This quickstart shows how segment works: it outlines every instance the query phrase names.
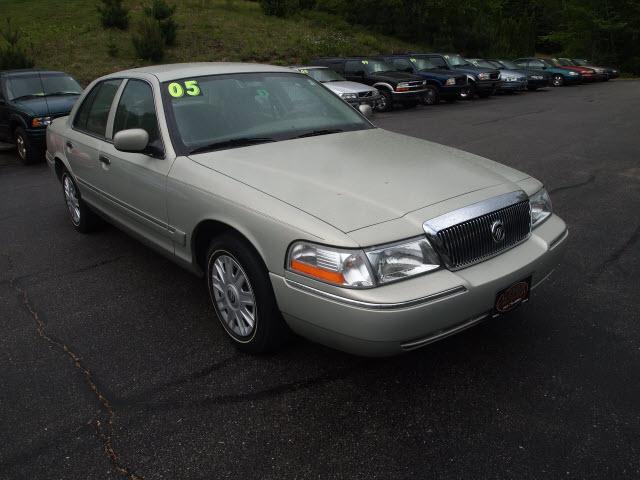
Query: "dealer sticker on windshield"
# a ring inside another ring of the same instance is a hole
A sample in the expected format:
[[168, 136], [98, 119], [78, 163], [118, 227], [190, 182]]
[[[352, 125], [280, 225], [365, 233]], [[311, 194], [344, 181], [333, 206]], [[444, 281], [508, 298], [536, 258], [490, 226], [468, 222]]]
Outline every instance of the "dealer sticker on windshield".
[[168, 85], [168, 91], [171, 96], [175, 98], [182, 98], [185, 94], [189, 96], [197, 96], [201, 95], [201, 90], [196, 80], [187, 80], [183, 82], [173, 82]]

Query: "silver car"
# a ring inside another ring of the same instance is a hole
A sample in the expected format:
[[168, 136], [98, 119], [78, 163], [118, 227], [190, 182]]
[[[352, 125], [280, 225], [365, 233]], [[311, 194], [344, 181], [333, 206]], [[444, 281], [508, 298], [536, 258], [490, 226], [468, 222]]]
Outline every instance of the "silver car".
[[550, 275], [559, 261], [568, 234], [566, 225], [555, 213], [542, 183], [526, 174], [470, 153], [376, 128], [361, 114], [311, 78], [287, 68], [247, 64], [203, 63], [145, 67], [107, 75], [90, 84], [68, 117], [56, 119], [47, 130], [47, 160], [60, 182], [72, 226], [84, 233], [96, 226], [99, 214], [193, 272], [205, 277], [215, 313], [226, 333], [240, 349], [251, 352], [273, 350], [286, 341], [292, 331], [328, 346], [362, 355], [391, 355], [420, 347], [494, 316], [504, 314], [529, 301], [531, 291]]
[[348, 81], [338, 73], [326, 67], [318, 66], [304, 66], [300, 67], [291, 67], [303, 74], [307, 74], [316, 80], [322, 83], [329, 89], [353, 106], [368, 105], [372, 108], [376, 107], [381, 97], [377, 89], [362, 83]]

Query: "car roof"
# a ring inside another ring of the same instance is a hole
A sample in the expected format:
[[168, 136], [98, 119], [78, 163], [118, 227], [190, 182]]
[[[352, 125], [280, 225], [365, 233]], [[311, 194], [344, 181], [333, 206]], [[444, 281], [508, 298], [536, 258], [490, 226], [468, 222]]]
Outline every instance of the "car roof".
[[15, 69], [13, 70], [0, 70], [0, 76], [28, 76], [36, 74], [54, 74], [58, 75], [60, 74], [64, 75], [68, 75], [66, 72], [50, 70], [42, 69]]
[[193, 63], [183, 63], [156, 65], [131, 69], [113, 73], [102, 78], [130, 76], [145, 74], [157, 77], [160, 82], [189, 77], [194, 77], [210, 75], [241, 73], [275, 72], [292, 73], [291, 68], [262, 64], [249, 63], [215, 62], [197, 62]]

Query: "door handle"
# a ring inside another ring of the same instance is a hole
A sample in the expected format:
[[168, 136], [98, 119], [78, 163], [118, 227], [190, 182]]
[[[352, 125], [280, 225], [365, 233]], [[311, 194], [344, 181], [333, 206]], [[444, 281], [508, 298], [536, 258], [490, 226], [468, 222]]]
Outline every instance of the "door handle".
[[69, 141], [67, 141], [66, 144], [67, 148], [71, 150], [72, 149], [74, 148], [73, 144]]
[[99, 155], [99, 161], [106, 165], [110, 165], [111, 162], [109, 158], [103, 155]]

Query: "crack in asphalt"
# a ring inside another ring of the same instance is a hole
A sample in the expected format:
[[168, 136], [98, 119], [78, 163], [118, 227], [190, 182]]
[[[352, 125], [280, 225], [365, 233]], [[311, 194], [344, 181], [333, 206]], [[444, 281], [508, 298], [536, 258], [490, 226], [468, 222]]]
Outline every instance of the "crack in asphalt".
[[[62, 351], [72, 360], [74, 367], [82, 373], [89, 388], [100, 404], [101, 409], [94, 419], [87, 424], [93, 424], [97, 437], [101, 440], [104, 452], [117, 472], [131, 480], [145, 480], [142, 476], [136, 474], [131, 469], [120, 462], [117, 454], [113, 447], [112, 436], [114, 411], [110, 402], [103, 394], [93, 379], [91, 372], [84, 364], [81, 359], [71, 348], [61, 341], [56, 339], [47, 333], [45, 324], [32, 304], [26, 290], [18, 285], [15, 279], [10, 279], [9, 286], [21, 296], [23, 305], [35, 322], [37, 334], [51, 345]], [[10, 257], [5, 255], [11, 264]]]
[[591, 281], [597, 280], [606, 270], [609, 265], [615, 263], [620, 260], [623, 254], [637, 242], [640, 238], [640, 226], [637, 226], [633, 232], [622, 245], [612, 252], [605, 260], [596, 270], [591, 276]]
[[594, 182], [596, 178], [596, 174], [591, 174], [587, 179], [587, 180], [573, 184], [557, 187], [553, 189], [552, 189], [547, 193], [551, 194], [554, 194], [560, 191], [562, 191], [577, 188], [582, 187]]

